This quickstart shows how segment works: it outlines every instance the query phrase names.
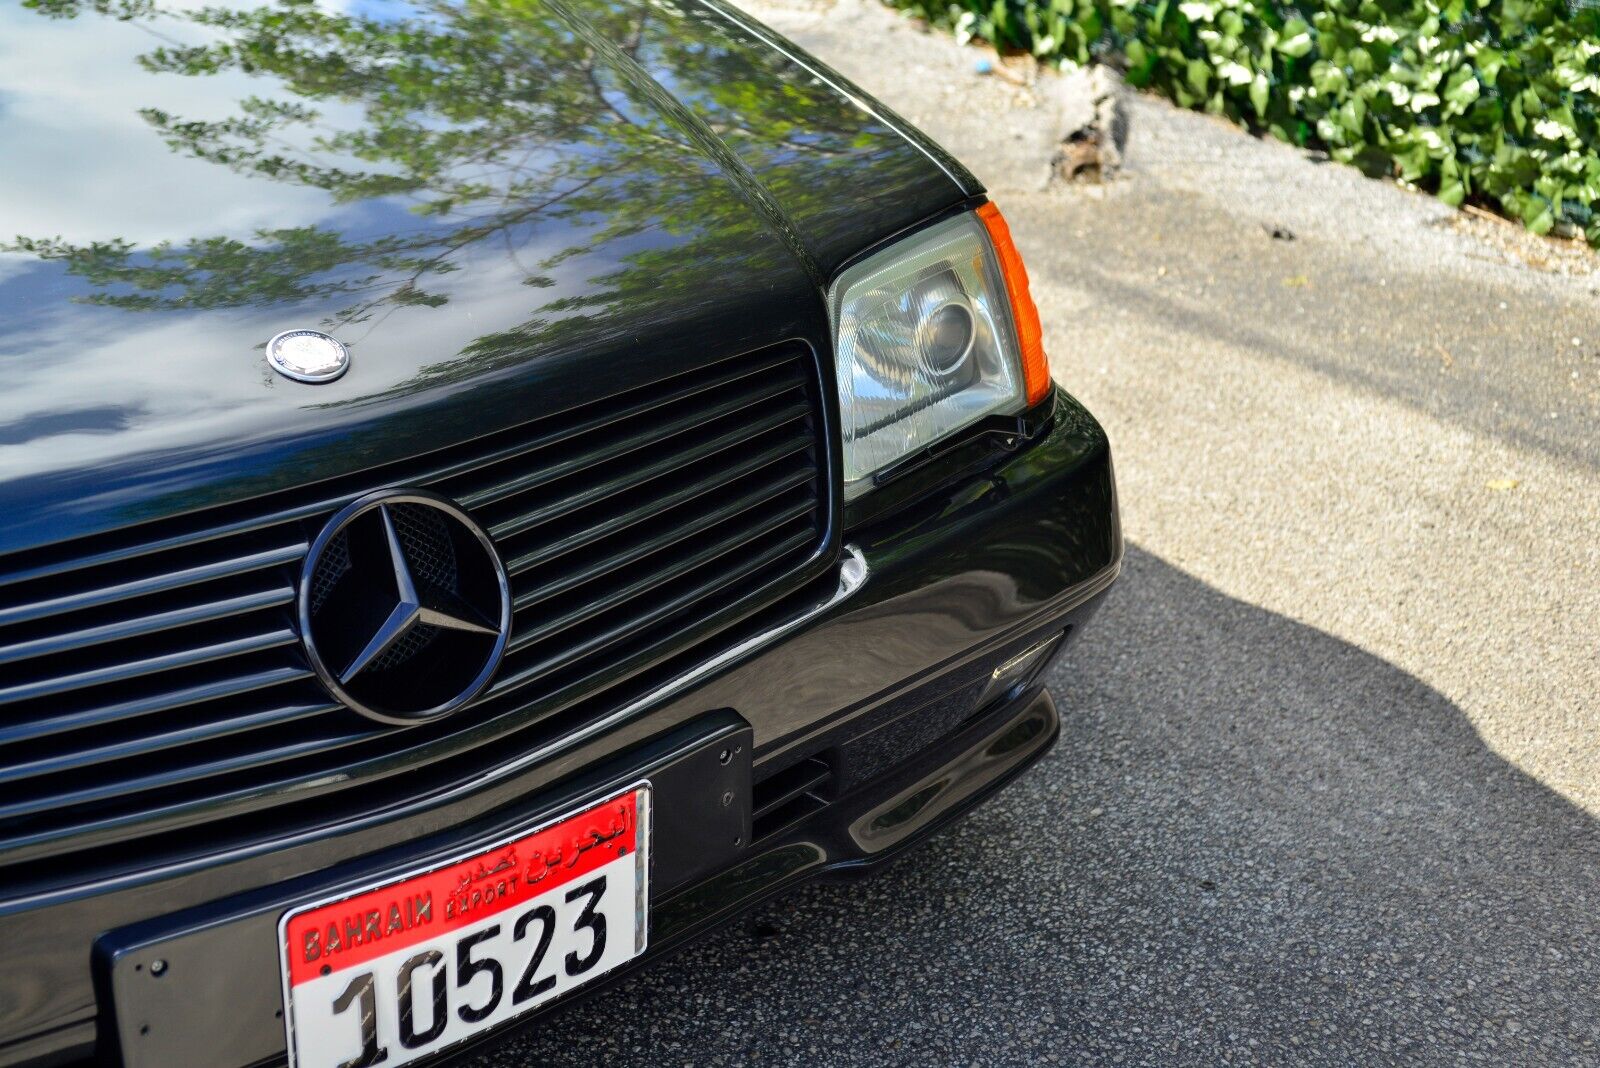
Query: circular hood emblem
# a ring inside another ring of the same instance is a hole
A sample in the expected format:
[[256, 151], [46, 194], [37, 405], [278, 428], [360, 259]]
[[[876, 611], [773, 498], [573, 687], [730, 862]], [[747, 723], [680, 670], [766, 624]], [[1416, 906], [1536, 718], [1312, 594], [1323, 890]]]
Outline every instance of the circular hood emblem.
[[301, 329], [283, 332], [273, 337], [267, 344], [267, 357], [270, 364], [280, 373], [297, 381], [316, 383], [331, 381], [343, 375], [349, 366], [349, 352], [341, 342], [329, 335], [317, 331]]
[[457, 506], [437, 495], [411, 489], [372, 493], [343, 508], [321, 531], [307, 555], [297, 595], [301, 636], [312, 666], [332, 694], [351, 709], [385, 724], [413, 724], [443, 716], [472, 700], [487, 687], [504, 654], [510, 630], [512, 605], [507, 574], [487, 534]]

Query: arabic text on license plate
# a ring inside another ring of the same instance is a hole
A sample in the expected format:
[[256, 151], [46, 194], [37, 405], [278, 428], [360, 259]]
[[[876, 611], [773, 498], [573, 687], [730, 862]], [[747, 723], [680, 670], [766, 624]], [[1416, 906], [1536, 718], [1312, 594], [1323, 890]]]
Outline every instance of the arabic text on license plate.
[[521, 836], [343, 898], [287, 913], [279, 925], [289, 1047], [293, 1068], [392, 1068], [438, 1051], [509, 1020], [595, 978], [645, 950], [650, 787], [644, 782], [610, 799]]

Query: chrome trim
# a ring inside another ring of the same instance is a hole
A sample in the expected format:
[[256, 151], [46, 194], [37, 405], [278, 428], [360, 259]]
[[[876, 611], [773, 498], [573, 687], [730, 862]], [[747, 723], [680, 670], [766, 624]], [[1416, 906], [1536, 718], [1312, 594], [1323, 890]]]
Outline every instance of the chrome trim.
[[[420, 796], [403, 805], [379, 810], [362, 819], [341, 823], [338, 833], [343, 834], [406, 817], [479, 790], [609, 728], [656, 703], [674, 697], [717, 670], [807, 624], [859, 592], [870, 575], [867, 561], [860, 548], [846, 543], [839, 566], [838, 584], [833, 592], [771, 628], [718, 654], [642, 697], [550, 743], [448, 789]], [[132, 885], [157, 881], [193, 870], [284, 849], [328, 836], [326, 828], [305, 830], [280, 838], [259, 840], [244, 846], [97, 881], [92, 885], [53, 889], [39, 894], [0, 901], [0, 911], [22, 910], [60, 902], [91, 893], [98, 895]], [[342, 776], [332, 775], [321, 782], [339, 781]]]
[[[266, 344], [266, 356], [269, 363], [277, 372], [293, 380], [313, 384], [330, 382], [344, 375], [351, 365], [349, 349], [337, 339], [323, 332], [309, 329], [292, 329], [273, 336]], [[332, 370], [322, 373], [311, 373], [299, 370], [285, 362], [279, 351], [281, 344], [288, 339], [301, 336], [311, 337], [332, 345], [338, 357], [337, 365]]]
[[641, 697], [542, 747], [532, 750], [473, 779], [459, 784], [446, 791], [427, 796], [430, 803], [437, 803], [475, 792], [530, 765], [546, 759], [563, 749], [594, 736], [652, 706], [676, 696], [721, 668], [797, 629], [846, 600], [864, 585], [869, 573], [866, 558], [859, 548], [846, 544], [839, 568], [838, 585], [832, 594], [767, 630], [725, 650]]

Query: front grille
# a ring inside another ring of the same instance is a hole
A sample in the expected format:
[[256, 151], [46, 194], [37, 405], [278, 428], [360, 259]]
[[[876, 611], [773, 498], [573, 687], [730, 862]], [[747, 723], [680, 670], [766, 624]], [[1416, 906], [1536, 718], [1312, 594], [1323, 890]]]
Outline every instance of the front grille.
[[[829, 524], [816, 364], [808, 348], [792, 345], [734, 359], [421, 457], [294, 491], [0, 559], [0, 865], [113, 845], [124, 852], [136, 838], [209, 823], [414, 771], [420, 761], [460, 761], [467, 750], [504, 745], [515, 732], [670, 657], [680, 660], [714, 632], [793, 591], [816, 573]], [[378, 726], [331, 702], [304, 658], [297, 631], [293, 591], [311, 538], [340, 506], [371, 489], [399, 485], [425, 487], [459, 502], [491, 533], [511, 577], [515, 616], [508, 651], [496, 682], [480, 703], [437, 722], [403, 730]]]

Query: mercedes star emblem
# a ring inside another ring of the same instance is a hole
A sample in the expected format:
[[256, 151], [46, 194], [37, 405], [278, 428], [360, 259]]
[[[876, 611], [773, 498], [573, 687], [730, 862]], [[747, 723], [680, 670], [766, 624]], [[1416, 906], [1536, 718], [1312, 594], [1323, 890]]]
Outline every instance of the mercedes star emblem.
[[344, 344], [327, 334], [309, 329], [298, 329], [277, 334], [267, 342], [267, 359], [274, 369], [289, 378], [306, 383], [324, 383], [338, 378], [344, 374], [350, 363], [349, 351]]
[[307, 554], [298, 595], [301, 635], [311, 665], [332, 694], [347, 706], [372, 719], [391, 724], [412, 724], [443, 716], [472, 700], [487, 687], [504, 653], [510, 631], [511, 600], [507, 575], [488, 535], [457, 506], [437, 495], [413, 489], [373, 492], [347, 506], [327, 523]]

